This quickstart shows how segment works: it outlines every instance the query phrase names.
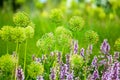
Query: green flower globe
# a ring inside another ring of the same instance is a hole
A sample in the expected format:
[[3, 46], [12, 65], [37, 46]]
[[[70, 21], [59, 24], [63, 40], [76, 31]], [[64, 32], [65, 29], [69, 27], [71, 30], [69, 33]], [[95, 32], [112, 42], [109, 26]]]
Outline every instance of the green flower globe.
[[11, 35], [13, 27], [11, 26], [3, 26], [0, 31], [0, 36], [2, 40], [9, 41], [11, 40]]
[[13, 17], [13, 21], [16, 26], [25, 27], [27, 27], [30, 22], [30, 18], [28, 16], [25, 12], [20, 12], [16, 13]]
[[115, 41], [114, 48], [115, 46], [115, 50], [120, 51], [120, 38], [119, 38]]
[[50, 18], [53, 23], [60, 24], [61, 23], [63, 19], [63, 15], [61, 10], [59, 9], [52, 9], [50, 14]]
[[15, 64], [17, 63], [17, 60], [15, 59], [16, 58], [11, 55], [7, 54], [0, 57], [0, 70], [4, 73], [10, 73], [10, 75], [15, 68]]
[[36, 44], [37, 47], [41, 49], [39, 50], [43, 50], [41, 51], [46, 52], [47, 50], [47, 52], [52, 50], [54, 46], [55, 42], [55, 38], [53, 33], [51, 32], [49, 33], [47, 33], [42, 36], [41, 39], [38, 40]]
[[25, 29], [26, 38], [32, 38], [34, 35], [34, 28], [30, 26], [27, 26]]
[[28, 74], [31, 78], [36, 79], [37, 76], [42, 75], [44, 71], [44, 67], [41, 63], [37, 62], [31, 62], [30, 66], [29, 64], [27, 69], [28, 73]]
[[85, 33], [85, 38], [86, 42], [88, 42], [90, 44], [95, 44], [99, 41], [99, 37], [97, 33], [95, 31], [89, 30]]
[[77, 16], [73, 16], [69, 21], [70, 27], [69, 25], [70, 30], [75, 31], [81, 31], [82, 30], [84, 25], [84, 21], [82, 17]]
[[57, 27], [55, 31], [56, 43], [57, 41], [59, 47], [60, 46], [70, 47], [70, 46], [72, 39], [72, 32], [71, 31], [67, 29], [62, 26], [58, 27]]
[[71, 55], [71, 56], [70, 60], [72, 68], [77, 69], [78, 69], [83, 65], [84, 61], [82, 56], [75, 54]]
[[11, 38], [13, 42], [18, 43], [23, 43], [21, 42], [25, 41], [26, 37], [25, 32], [25, 28], [20, 27], [16, 27], [12, 29]]

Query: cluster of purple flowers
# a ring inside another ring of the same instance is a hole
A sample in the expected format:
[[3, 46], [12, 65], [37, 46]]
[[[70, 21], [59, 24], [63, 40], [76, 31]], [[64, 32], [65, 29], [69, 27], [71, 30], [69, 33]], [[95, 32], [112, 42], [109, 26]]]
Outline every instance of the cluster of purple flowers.
[[21, 67], [18, 67], [16, 71], [16, 74], [17, 80], [24, 80], [25, 76], [24, 78], [24, 73]]

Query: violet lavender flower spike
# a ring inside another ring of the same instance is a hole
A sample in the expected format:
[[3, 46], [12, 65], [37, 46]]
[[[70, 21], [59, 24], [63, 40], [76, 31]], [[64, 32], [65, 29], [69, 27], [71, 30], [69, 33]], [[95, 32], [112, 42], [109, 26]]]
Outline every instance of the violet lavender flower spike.
[[68, 68], [68, 72], [70, 68], [70, 55], [68, 53], [66, 56], [66, 64]]
[[95, 56], [92, 62], [92, 66], [95, 67], [97, 67], [97, 64], [98, 58]]
[[84, 53], [85, 49], [83, 47], [80, 51], [80, 55], [83, 57], [84, 57]]
[[44, 80], [43, 76], [38, 76], [36, 80]]
[[97, 69], [95, 69], [92, 76], [91, 75], [91, 80], [95, 80], [100, 78], [99, 75], [99, 73]]
[[53, 68], [51, 68], [50, 80], [56, 80], [56, 76], [55, 69]]
[[110, 46], [108, 42], [107, 43], [107, 39], [104, 39], [103, 43], [101, 45], [100, 49], [103, 53], [108, 55], [110, 50]]
[[60, 65], [61, 61], [61, 52], [58, 52], [58, 59], [57, 61]]
[[24, 73], [21, 67], [18, 67], [16, 73], [17, 80], [24, 80]]
[[77, 54], [78, 50], [78, 41], [76, 39], [74, 42], [74, 54]]

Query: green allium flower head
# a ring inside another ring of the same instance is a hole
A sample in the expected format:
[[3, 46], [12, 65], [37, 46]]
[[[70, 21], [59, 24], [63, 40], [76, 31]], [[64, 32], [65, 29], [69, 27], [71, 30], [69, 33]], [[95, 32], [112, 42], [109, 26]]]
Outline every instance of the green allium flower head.
[[20, 43], [24, 41], [25, 41], [26, 37], [25, 32], [25, 28], [21, 27], [16, 27], [12, 29], [11, 37], [12, 41], [16, 42], [17, 44], [17, 42]]
[[16, 58], [11, 55], [7, 54], [0, 57], [0, 70], [4, 73], [5, 72], [6, 73], [10, 73], [10, 75], [15, 68], [15, 64], [18, 63], [16, 61], [18, 60], [14, 59]]
[[11, 36], [10, 38], [12, 31], [13, 27], [11, 26], [4, 26], [1, 28], [0, 35], [1, 39], [7, 41], [11, 40]]
[[86, 42], [90, 43], [91, 44], [95, 44], [99, 41], [99, 37], [97, 33], [95, 31], [89, 30], [85, 33], [85, 38]]
[[54, 46], [55, 42], [55, 38], [52, 32], [48, 33], [47, 33], [42, 36], [42, 38], [37, 41], [36, 46], [41, 49], [41, 50], [45, 52], [46, 51], [50, 51]]
[[114, 46], [117, 51], [120, 51], [120, 38], [118, 38], [115, 42]]
[[30, 18], [28, 16], [25, 12], [20, 12], [16, 13], [13, 17], [13, 21], [16, 26], [25, 27], [27, 27], [30, 22]]
[[83, 65], [84, 61], [82, 56], [75, 54], [73, 54], [73, 56], [72, 54], [70, 59], [71, 65], [72, 67], [77, 69], [81, 67]]
[[68, 27], [73, 31], [81, 31], [79, 30], [83, 29], [84, 23], [84, 21], [82, 17], [77, 16], [73, 16], [69, 21], [70, 26]]
[[30, 26], [27, 26], [25, 29], [26, 38], [32, 38], [34, 35], [34, 28]]
[[38, 75], [42, 75], [44, 71], [44, 67], [41, 63], [37, 62], [32, 62], [29, 66], [28, 64], [27, 72], [28, 70], [28, 74], [31, 78], [36, 79], [36, 78]]
[[70, 46], [72, 39], [72, 32], [62, 26], [58, 27], [57, 27], [55, 31], [55, 34], [56, 40], [59, 46], [63, 46], [63, 45], [67, 47], [71, 47]]
[[61, 23], [63, 19], [63, 15], [61, 10], [59, 9], [53, 9], [52, 11], [51, 9], [50, 18], [52, 21], [53, 22], [57, 24]]

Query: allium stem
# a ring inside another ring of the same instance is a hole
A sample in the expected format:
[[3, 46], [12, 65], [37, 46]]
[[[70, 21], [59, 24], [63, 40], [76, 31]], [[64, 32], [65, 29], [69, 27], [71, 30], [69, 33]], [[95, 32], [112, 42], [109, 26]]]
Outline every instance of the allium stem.
[[7, 55], [8, 53], [8, 40], [6, 44], [7, 44]]
[[26, 58], [27, 46], [27, 39], [25, 45], [25, 49], [24, 60], [24, 73], [25, 75], [25, 70], [26, 62]]

